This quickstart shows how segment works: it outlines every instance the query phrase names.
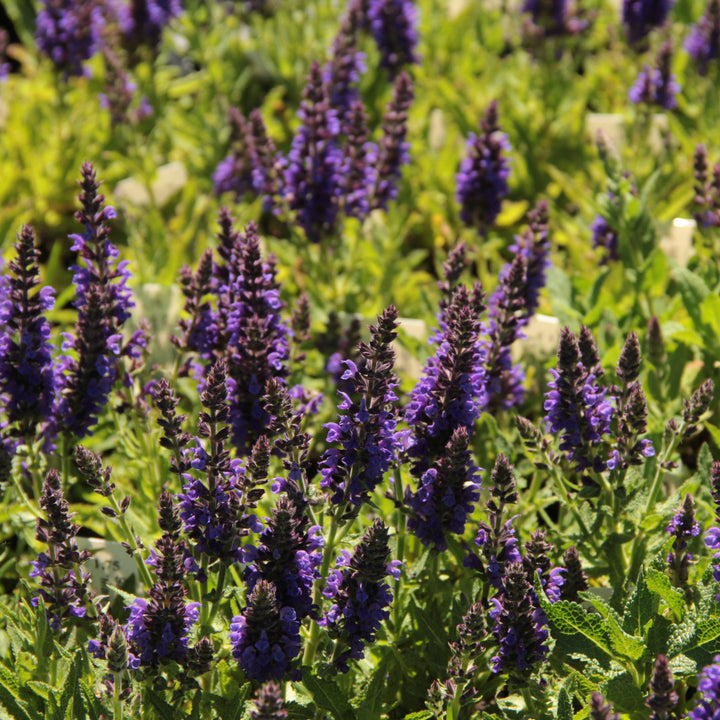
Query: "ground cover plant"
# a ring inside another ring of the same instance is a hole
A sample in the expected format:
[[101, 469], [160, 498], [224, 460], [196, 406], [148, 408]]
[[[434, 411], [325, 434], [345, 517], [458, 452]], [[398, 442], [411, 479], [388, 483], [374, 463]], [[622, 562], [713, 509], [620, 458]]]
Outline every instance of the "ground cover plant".
[[[374, 0], [325, 1], [12, 0], [5, 3], [0, 64], [0, 231], [3, 242], [0, 303], [0, 718], [483, 718], [704, 720], [720, 710], [720, 417], [714, 396], [719, 364], [720, 146], [717, 142], [720, 5], [717, 0], [462, 2]], [[678, 234], [694, 228], [691, 245]]]

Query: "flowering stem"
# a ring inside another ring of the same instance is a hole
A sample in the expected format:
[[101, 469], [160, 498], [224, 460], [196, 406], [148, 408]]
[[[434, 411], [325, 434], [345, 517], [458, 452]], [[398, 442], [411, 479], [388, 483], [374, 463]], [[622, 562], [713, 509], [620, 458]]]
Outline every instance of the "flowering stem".
[[139, 546], [126, 518], [118, 503], [113, 491], [108, 497], [111, 507], [116, 513], [127, 542], [130, 548], [132, 556], [134, 557], [141, 577], [147, 588], [152, 587], [154, 583], [150, 574]]
[[[223, 594], [226, 578], [226, 565], [221, 563], [217, 578], [217, 583], [214, 595], [214, 600], [212, 601], [210, 611], [206, 621], [203, 625], [211, 626], [214, 619], [217, 614]], [[203, 612], [205, 607], [203, 606]]]

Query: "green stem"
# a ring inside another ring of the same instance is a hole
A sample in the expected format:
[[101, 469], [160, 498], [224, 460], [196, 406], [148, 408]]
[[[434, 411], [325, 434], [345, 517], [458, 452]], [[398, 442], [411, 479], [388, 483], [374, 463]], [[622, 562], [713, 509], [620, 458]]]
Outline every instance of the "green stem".
[[[337, 518], [341, 515], [337, 513], [332, 516], [328, 539], [324, 549], [323, 560], [320, 572], [320, 577], [316, 582], [314, 593], [314, 604], [319, 606], [321, 601], [322, 587], [327, 576], [335, 545], [338, 526]], [[303, 656], [302, 665], [311, 665], [314, 659], [320, 637], [319, 632], [319, 625], [314, 620], [311, 626], [310, 635]]]
[[123, 716], [122, 704], [120, 696], [121, 675], [115, 672], [114, 676], [113, 699], [113, 720], [122, 720]]
[[210, 627], [217, 614], [223, 595], [224, 588], [226, 580], [226, 565], [222, 563], [218, 572], [217, 583], [214, 595], [215, 595], [211, 605], [211, 609], [208, 617], [206, 623]]
[[120, 508], [113, 491], [108, 497], [111, 507], [116, 512], [121, 527], [131, 551], [132, 556], [134, 557], [141, 577], [147, 588], [151, 588], [154, 583], [151, 576], [139, 546], [126, 518], [124, 513]]

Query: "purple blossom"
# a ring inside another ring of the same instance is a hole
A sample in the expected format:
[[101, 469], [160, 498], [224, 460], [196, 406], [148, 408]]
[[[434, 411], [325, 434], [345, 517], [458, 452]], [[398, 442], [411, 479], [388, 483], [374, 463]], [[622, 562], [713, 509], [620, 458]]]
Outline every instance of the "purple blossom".
[[104, 205], [104, 196], [98, 192], [99, 186], [92, 164], [86, 163], [82, 166], [81, 199], [82, 208], [75, 216], [85, 227], [85, 234], [70, 236], [74, 243], [71, 249], [77, 251], [84, 265], [74, 265], [75, 305], [79, 314], [74, 334], [65, 333], [62, 351], [66, 354], [60, 358], [59, 375], [62, 379], [56, 413], [59, 428], [80, 438], [87, 435], [105, 404], [119, 372], [119, 359], [123, 356], [138, 358], [147, 341], [143, 331], [136, 332], [126, 343], [122, 343], [122, 327], [130, 315], [130, 310], [134, 305], [131, 292], [127, 285], [130, 274], [125, 261], [117, 263], [118, 249], [109, 241], [110, 229], [106, 221], [115, 217], [114, 208]]
[[411, 393], [409, 404], [405, 407], [405, 419], [411, 429], [406, 450], [413, 462], [412, 473], [420, 478], [444, 452], [455, 430], [463, 426], [471, 432], [486, 403], [486, 376], [478, 347], [479, 313], [482, 309], [482, 289], [478, 282], [470, 294], [465, 286], [458, 286], [453, 290], [452, 299], [441, 316], [440, 329], [435, 337], [436, 353], [428, 360], [420, 380]]
[[186, 534], [193, 540], [196, 552], [224, 562], [243, 560], [242, 538], [248, 535], [251, 529], [259, 532], [260, 526], [255, 517], [247, 513], [248, 499], [243, 491], [246, 487], [245, 470], [238, 460], [230, 460], [229, 453], [225, 448], [225, 441], [229, 436], [226, 375], [227, 369], [226, 363], [221, 360], [214, 365], [208, 376], [201, 400], [204, 409], [200, 416], [198, 432], [201, 437], [210, 438], [207, 450], [196, 438], [196, 448], [183, 450], [183, 459], [191, 469], [182, 475], [185, 482], [183, 492], [178, 495], [180, 515]]
[[69, 622], [75, 622], [86, 615], [86, 602], [89, 594], [88, 587], [89, 574], [82, 571], [82, 564], [90, 557], [90, 552], [78, 550], [75, 538], [80, 528], [72, 520], [73, 515], [64, 496], [59, 475], [55, 470], [50, 470], [46, 476], [39, 504], [46, 516], [37, 519], [36, 539], [48, 547], [48, 551], [39, 553], [37, 561], [30, 562], [33, 567], [29, 577], [39, 578], [40, 587], [38, 595], [31, 600], [36, 607], [42, 597], [50, 627], [55, 631], [59, 631]]
[[525, 0], [522, 11], [528, 16], [523, 24], [523, 33], [525, 41], [541, 42], [549, 38], [566, 35], [575, 35], [585, 30], [589, 23], [576, 12], [571, 0]]
[[397, 442], [395, 435], [396, 419], [394, 407], [397, 397], [394, 390], [400, 383], [393, 372], [394, 354], [391, 344], [396, 337], [397, 309], [390, 305], [378, 319], [378, 325], [370, 327], [371, 339], [369, 344], [360, 343], [357, 364], [349, 359], [345, 361], [346, 370], [342, 377], [346, 384], [339, 393], [342, 399], [338, 409], [343, 411], [336, 422], [327, 424], [327, 443], [340, 443], [341, 447], [331, 447], [325, 452], [321, 464], [321, 486], [331, 492], [331, 502], [337, 505], [347, 503], [354, 507], [346, 508], [352, 515], [367, 500], [396, 458]]
[[698, 67], [698, 73], [703, 76], [707, 74], [710, 62], [720, 56], [720, 0], [709, 0], [704, 13], [696, 25], [694, 25], [686, 39], [684, 47], [696, 63]]
[[340, 128], [337, 112], [331, 107], [327, 88], [323, 81], [322, 73], [319, 63], [313, 63], [299, 113], [301, 124], [294, 137], [285, 164], [283, 183], [283, 195], [290, 209], [295, 211], [298, 224], [303, 228], [309, 240], [317, 242], [334, 231], [343, 182], [340, 173], [342, 158], [337, 142]]
[[676, 96], [682, 88], [676, 81], [675, 76], [671, 71], [672, 53], [672, 44], [669, 39], [661, 47], [656, 59], [655, 68], [650, 68], [647, 64], [641, 71], [629, 93], [630, 101], [637, 104], [655, 105], [668, 110], [674, 110], [677, 106]]
[[558, 353], [558, 367], [550, 370], [553, 380], [547, 385], [552, 389], [546, 393], [544, 407], [547, 414], [545, 418], [549, 431], [560, 437], [560, 448], [574, 464], [576, 469], [581, 472], [591, 468], [597, 472], [603, 471], [607, 466], [595, 447], [604, 435], [610, 433], [610, 423], [613, 413], [613, 407], [607, 398], [607, 390], [596, 383], [596, 374], [582, 362], [577, 339], [568, 328], [563, 328]]
[[387, 69], [391, 77], [395, 77], [399, 71], [404, 65], [418, 62], [416, 47], [418, 42], [416, 8], [413, 0], [367, 0], [367, 22], [381, 55], [381, 66]]
[[336, 567], [329, 575], [323, 595], [332, 601], [332, 606], [318, 623], [327, 629], [329, 637], [336, 640], [335, 665], [342, 672], [348, 672], [347, 661], [351, 658], [358, 660], [362, 659], [365, 645], [374, 642], [376, 634], [381, 624], [389, 615], [388, 607], [392, 601], [392, 594], [386, 581], [388, 575], [399, 578], [400, 569], [397, 561], [389, 562], [388, 530], [379, 518], [365, 533], [352, 555], [346, 551], [342, 551], [336, 562]]
[[[262, 403], [270, 379], [283, 381], [289, 373], [287, 363], [289, 356], [289, 330], [280, 313], [283, 306], [277, 281], [274, 257], [265, 262], [261, 255], [257, 229], [254, 223], [250, 223], [243, 234], [223, 233], [229, 243], [224, 250], [225, 267], [216, 270], [218, 302], [217, 325], [219, 330], [216, 354], [227, 357], [230, 411], [233, 443], [239, 454], [247, 454], [258, 438], [266, 432], [270, 417]], [[223, 281], [227, 273], [227, 284]]]
[[397, 182], [401, 177], [401, 168], [410, 162], [409, 144], [406, 140], [407, 130], [408, 112], [413, 100], [414, 92], [412, 80], [406, 72], [401, 71], [394, 84], [393, 97], [387, 107], [383, 122], [383, 135], [380, 141], [377, 156], [377, 168], [376, 181], [371, 204], [373, 209], [387, 209], [389, 202], [398, 196]]
[[233, 655], [248, 678], [262, 682], [272, 679], [281, 680], [288, 674], [292, 660], [298, 655], [301, 645], [299, 632], [300, 624], [292, 607], [281, 607], [276, 597], [275, 587], [267, 580], [259, 580], [248, 597], [247, 604], [240, 615], [233, 617], [230, 629], [230, 638]]
[[720, 655], [713, 657], [713, 663], [703, 668], [699, 675], [698, 691], [699, 695], [694, 708], [688, 714], [688, 720], [715, 720], [720, 712]]
[[648, 35], [652, 29], [663, 26], [667, 19], [674, 0], [623, 0], [622, 11], [622, 19], [626, 32], [629, 44], [636, 45]]
[[102, 39], [101, 35], [105, 22], [100, 4], [95, 0], [44, 0], [36, 20], [36, 39], [39, 49], [52, 60], [58, 70], [62, 70], [65, 76], [79, 76], [84, 74], [83, 62], [91, 57], [98, 51]]
[[267, 134], [262, 116], [258, 110], [254, 110], [247, 119], [236, 108], [230, 108], [229, 117], [231, 128], [231, 152], [218, 165], [213, 176], [214, 191], [218, 195], [231, 191], [238, 202], [247, 194], [255, 196], [263, 196], [266, 209], [271, 206], [276, 190], [275, 165], [275, 146]]
[[434, 546], [438, 551], [447, 550], [447, 534], [463, 535], [467, 518], [471, 514], [478, 499], [481, 481], [478, 467], [473, 463], [470, 448], [470, 435], [467, 427], [461, 426], [456, 428], [446, 448], [445, 454], [432, 465], [421, 477], [417, 492], [413, 494], [408, 490], [405, 500], [411, 512], [407, 527], [425, 544]]
[[183, 585], [184, 571], [184, 549], [167, 531], [157, 543], [153, 565], [157, 579], [148, 592], [148, 598], [136, 598], [129, 607], [130, 612], [125, 631], [131, 653], [139, 665], [155, 667], [160, 663], [174, 661], [182, 664], [186, 661], [188, 653], [188, 636], [199, 617], [200, 604], [195, 602], [185, 603], [187, 591]]
[[548, 649], [546, 642], [548, 638], [547, 619], [544, 613], [533, 601], [533, 587], [528, 581], [522, 563], [514, 562], [507, 566], [502, 585], [502, 590], [491, 600], [492, 606], [488, 614], [494, 623], [493, 634], [499, 647], [498, 654], [491, 659], [493, 674], [505, 672], [517, 678], [526, 678], [534, 671], [535, 667], [545, 659]]
[[657, 658], [650, 683], [651, 694], [644, 703], [652, 710], [649, 720], [667, 720], [678, 703], [679, 695], [674, 689], [675, 683], [667, 656], [661, 653]]
[[275, 587], [277, 601], [283, 607], [293, 608], [298, 622], [310, 615], [315, 616], [317, 609], [312, 600], [313, 583], [321, 576], [318, 570], [322, 560], [323, 539], [317, 526], [310, 527], [307, 512], [308, 503], [299, 491], [287, 496], [281, 497], [260, 536], [256, 551], [245, 558], [253, 563], [247, 566], [244, 578], [247, 584], [248, 592], [252, 592], [260, 580], [266, 580]]
[[498, 122], [497, 102], [493, 100], [481, 121], [479, 134], [470, 133], [466, 146], [466, 156], [462, 161], [456, 179], [456, 198], [461, 207], [460, 216], [463, 222], [485, 234], [494, 223], [500, 211], [502, 201], [508, 194], [508, 180], [510, 173], [509, 161], [505, 154], [512, 150], [506, 134], [501, 132]]
[[48, 286], [34, 292], [39, 283], [38, 252], [36, 248], [32, 227], [25, 225], [15, 246], [17, 258], [9, 264], [10, 275], [5, 277], [6, 286], [0, 299], [0, 391], [8, 423], [16, 425], [15, 432], [27, 442], [32, 442], [37, 424], [50, 420], [55, 393], [55, 381], [53, 363], [51, 357], [50, 326], [44, 314], [54, 306], [54, 292]]
[[694, 216], [699, 226], [704, 228], [720, 226], [720, 163], [716, 163], [710, 170], [709, 165], [707, 151], [704, 145], [698, 144], [695, 149], [693, 162], [694, 172], [694, 186], [695, 196], [693, 202], [695, 207]]

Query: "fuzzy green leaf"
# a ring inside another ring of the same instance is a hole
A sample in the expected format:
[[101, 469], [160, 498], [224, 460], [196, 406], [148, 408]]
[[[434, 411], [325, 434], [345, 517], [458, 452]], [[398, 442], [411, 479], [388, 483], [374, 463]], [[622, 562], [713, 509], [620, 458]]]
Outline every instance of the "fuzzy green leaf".
[[635, 637], [623, 631], [620, 623], [620, 619], [612, 608], [599, 597], [587, 595], [591, 603], [602, 617], [606, 619], [606, 627], [611, 645], [616, 654], [620, 655], [635, 661], [639, 660], [642, 656], [645, 650], [645, 643], [643, 638]]
[[0, 682], [0, 706], [4, 707], [10, 714], [13, 720], [32, 720], [30, 716], [25, 708], [25, 704], [18, 700], [16, 697], [4, 684]]
[[647, 586], [649, 590], [659, 596], [667, 605], [679, 620], [683, 618], [686, 608], [683, 595], [680, 591], [673, 587], [668, 577], [665, 573], [651, 567], [647, 573]]
[[167, 703], [161, 696], [152, 690], [148, 690], [146, 696], [154, 708], [161, 719], [162, 720], [177, 720], [175, 711], [172, 706]]
[[433, 713], [428, 710], [424, 710], [411, 713], [404, 716], [404, 720], [428, 720], [433, 717]]
[[642, 568], [635, 586], [625, 605], [622, 620], [622, 627], [625, 632], [632, 633], [644, 633], [648, 624], [653, 618], [657, 612], [657, 598], [647, 588], [645, 572]]
[[668, 641], [667, 654], [671, 659], [692, 645], [697, 632], [697, 625], [694, 617], [690, 616], [684, 618], [682, 622], [674, 626]]
[[314, 674], [309, 667], [303, 667], [303, 684], [316, 704], [328, 712], [337, 720], [356, 720], [355, 714], [346, 697], [332, 678], [321, 678]]
[[284, 707], [288, 714], [289, 720], [310, 720], [315, 717], [315, 713], [312, 707], [300, 704], [296, 701], [289, 701], [284, 704]]
[[573, 711], [571, 699], [563, 686], [559, 692], [558, 697], [557, 712], [556, 716], [557, 720], [573, 720]]

